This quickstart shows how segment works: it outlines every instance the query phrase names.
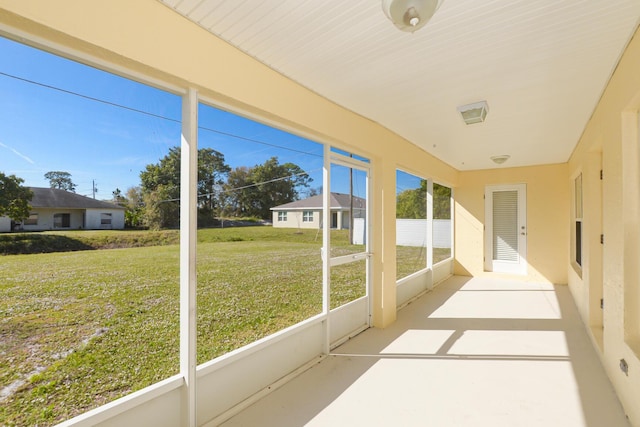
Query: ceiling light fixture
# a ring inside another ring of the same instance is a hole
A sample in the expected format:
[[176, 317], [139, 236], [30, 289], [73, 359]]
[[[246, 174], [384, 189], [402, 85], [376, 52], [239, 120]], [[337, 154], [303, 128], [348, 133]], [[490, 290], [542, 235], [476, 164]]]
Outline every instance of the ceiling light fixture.
[[478, 102], [457, 107], [457, 109], [460, 113], [464, 121], [467, 125], [472, 124], [484, 122], [488, 113], [488, 105], [486, 101]]
[[382, 0], [382, 7], [385, 14], [399, 30], [413, 33], [424, 26], [438, 9], [444, 0]]
[[506, 162], [510, 157], [509, 155], [496, 155], [489, 158], [493, 161], [493, 162], [499, 165], [500, 165]]

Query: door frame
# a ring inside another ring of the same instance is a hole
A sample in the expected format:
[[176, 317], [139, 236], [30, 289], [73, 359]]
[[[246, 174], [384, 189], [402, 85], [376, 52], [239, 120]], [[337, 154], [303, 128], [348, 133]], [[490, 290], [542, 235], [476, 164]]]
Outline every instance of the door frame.
[[[353, 169], [365, 173], [365, 197], [366, 201], [365, 212], [364, 251], [336, 257], [331, 257], [331, 228], [327, 226], [323, 227], [323, 247], [321, 252], [323, 261], [323, 309], [322, 314], [325, 318], [324, 327], [324, 353], [328, 355], [331, 349], [345, 338], [353, 335], [371, 327], [371, 317], [373, 300], [371, 296], [372, 263], [371, 242], [372, 221], [371, 204], [371, 166], [369, 162], [346, 156], [337, 152], [332, 151], [330, 145], [326, 144], [324, 150], [323, 185], [323, 224], [331, 224], [331, 166], [335, 165]], [[365, 295], [342, 306], [331, 309], [331, 268], [337, 266], [358, 261], [365, 260]], [[334, 333], [332, 328], [339, 332]], [[332, 325], [333, 320], [336, 324]]]
[[[528, 233], [527, 228], [526, 191], [526, 183], [516, 184], [486, 185], [485, 189], [485, 226], [484, 241], [485, 243], [484, 264], [485, 271], [526, 275], [527, 273], [527, 237]], [[518, 215], [518, 261], [514, 262], [493, 260], [493, 193], [501, 191], [513, 191], [517, 191]]]

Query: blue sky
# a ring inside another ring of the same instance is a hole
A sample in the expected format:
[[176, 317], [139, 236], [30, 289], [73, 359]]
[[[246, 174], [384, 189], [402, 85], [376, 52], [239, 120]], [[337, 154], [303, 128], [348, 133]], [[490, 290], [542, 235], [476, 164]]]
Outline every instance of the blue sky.
[[103, 100], [179, 120], [180, 116], [180, 98], [176, 96], [4, 39], [0, 38], [0, 119], [0, 171], [19, 176], [30, 186], [49, 186], [43, 175], [48, 171], [57, 170], [70, 172], [80, 194], [90, 194], [94, 179], [99, 190], [98, 198], [109, 198], [116, 187], [124, 190], [139, 183], [139, 174], [146, 164], [157, 161], [168, 152], [169, 147], [180, 144], [180, 124], [173, 121], [156, 118], [37, 85], [10, 77], [6, 74]]
[[[43, 174], [53, 170], [68, 171], [77, 187], [77, 194], [91, 195], [94, 180], [98, 191], [96, 198], [109, 200], [116, 187], [124, 192], [130, 187], [139, 185], [139, 175], [147, 164], [156, 163], [167, 154], [170, 148], [180, 144], [181, 100], [179, 96], [35, 49], [0, 37], [0, 167], [0, 171], [23, 178], [28, 186], [49, 187]], [[276, 155], [281, 163], [294, 162], [313, 177], [312, 187], [317, 188], [322, 186], [322, 145], [209, 106], [201, 105], [199, 109], [199, 147], [210, 147], [224, 154], [226, 162], [232, 167], [258, 165]], [[332, 170], [332, 191], [348, 192], [346, 168]], [[364, 175], [357, 173], [354, 178], [354, 194], [364, 195]], [[399, 189], [412, 187], [403, 175], [399, 175]]]

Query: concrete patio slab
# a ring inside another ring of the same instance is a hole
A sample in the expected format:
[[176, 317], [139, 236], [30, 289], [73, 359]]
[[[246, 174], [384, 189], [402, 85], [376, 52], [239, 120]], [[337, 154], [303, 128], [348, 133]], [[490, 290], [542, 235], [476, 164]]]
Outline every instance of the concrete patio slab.
[[386, 329], [370, 329], [339, 347], [320, 363], [268, 395], [223, 424], [227, 426], [495, 426], [621, 427], [629, 425], [627, 419], [580, 319], [567, 287], [484, 277], [453, 277], [401, 310], [396, 323]]

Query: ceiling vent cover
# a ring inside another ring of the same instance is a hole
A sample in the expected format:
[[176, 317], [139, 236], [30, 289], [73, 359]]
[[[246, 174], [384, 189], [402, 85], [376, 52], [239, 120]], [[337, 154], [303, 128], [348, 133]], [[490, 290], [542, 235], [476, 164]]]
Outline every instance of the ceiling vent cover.
[[488, 105], [486, 101], [478, 102], [457, 107], [457, 109], [460, 113], [464, 121], [467, 125], [472, 124], [484, 122], [488, 113]]

